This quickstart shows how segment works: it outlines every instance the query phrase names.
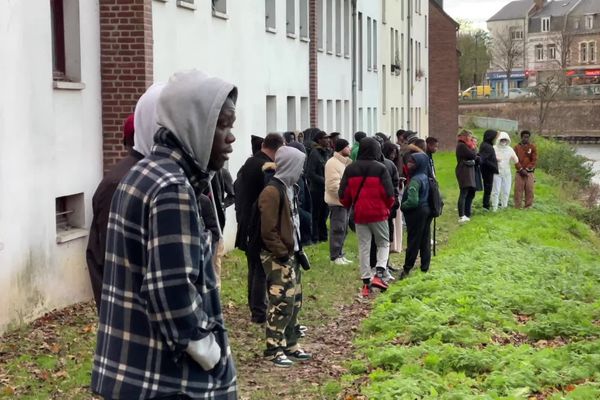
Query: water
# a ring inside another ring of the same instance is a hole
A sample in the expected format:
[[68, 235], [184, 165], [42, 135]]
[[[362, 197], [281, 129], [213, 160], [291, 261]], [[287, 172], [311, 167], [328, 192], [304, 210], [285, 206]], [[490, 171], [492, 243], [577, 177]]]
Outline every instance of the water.
[[600, 184], [600, 145], [578, 145], [576, 147], [577, 153], [589, 159], [593, 162], [593, 169], [595, 173], [595, 177], [593, 179], [594, 183]]

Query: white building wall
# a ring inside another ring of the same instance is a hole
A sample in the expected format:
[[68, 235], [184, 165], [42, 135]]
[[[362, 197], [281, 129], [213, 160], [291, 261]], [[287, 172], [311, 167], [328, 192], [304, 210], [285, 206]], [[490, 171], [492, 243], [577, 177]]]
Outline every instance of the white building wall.
[[[427, 1], [421, 0], [408, 0], [412, 2], [411, 12], [412, 16], [411, 37], [413, 41], [413, 64], [411, 80], [412, 82], [412, 88], [411, 113], [412, 119], [409, 123], [409, 128], [414, 131], [418, 132], [420, 137], [425, 137], [429, 136], [428, 117], [428, 77], [429, 73], [428, 60], [428, 19], [429, 5]], [[422, 76], [417, 79], [417, 73], [420, 69]]]
[[[153, 1], [154, 73], [155, 81], [166, 81], [173, 72], [184, 69], [196, 68], [234, 83], [238, 87], [237, 118], [233, 131], [236, 136], [235, 150], [229, 162], [229, 168], [234, 179], [238, 170], [251, 154], [250, 134], [263, 136], [273, 130], [281, 132], [288, 130], [288, 97], [294, 97], [296, 113], [295, 129], [307, 128], [301, 121], [308, 121], [308, 116], [303, 116], [302, 111], [308, 112], [308, 107], [301, 107], [301, 98], [309, 98], [309, 71], [308, 66], [309, 42], [299, 36], [300, 1], [295, 2], [296, 36], [288, 35], [286, 31], [286, 1], [277, 1], [275, 30], [267, 32], [265, 25], [265, 3], [243, 0], [227, 0], [227, 19], [212, 15], [210, 1], [198, 1], [195, 10], [179, 7], [175, 1]], [[267, 127], [267, 96], [275, 96], [276, 114], [272, 124]], [[231, 249], [235, 235], [235, 223], [228, 223], [225, 232], [226, 242]], [[234, 209], [230, 207], [227, 216], [230, 222], [235, 222]]]
[[80, 1], [79, 6], [81, 73], [85, 89], [69, 90], [53, 89], [53, 80], [50, 2], [41, 2], [33, 8], [29, 2], [0, 2], [0, 57], [11, 62], [0, 62], [0, 85], [3, 95], [0, 100], [0, 137], [5, 146], [0, 146], [0, 286], [0, 332], [16, 324], [40, 315], [44, 311], [76, 302], [90, 297], [89, 280], [85, 259], [86, 235], [57, 245], [55, 210], [55, 198], [76, 193], [84, 193], [83, 226], [88, 227], [91, 221], [91, 197], [102, 176], [102, 132], [101, 127], [99, 13], [97, 1]]

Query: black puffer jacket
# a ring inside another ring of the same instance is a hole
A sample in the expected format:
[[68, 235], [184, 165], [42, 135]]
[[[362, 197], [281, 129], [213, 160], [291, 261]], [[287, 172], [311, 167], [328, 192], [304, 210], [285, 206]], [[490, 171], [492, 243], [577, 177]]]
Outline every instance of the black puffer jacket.
[[498, 164], [494, 148], [494, 142], [498, 133], [492, 130], [487, 130], [484, 134], [483, 142], [481, 144], [479, 148], [480, 161], [480, 165], [483, 173], [487, 171], [495, 174], [499, 174], [498, 168]]
[[315, 145], [308, 158], [306, 169], [306, 176], [309, 182], [311, 191], [316, 192], [325, 192], [325, 180], [324, 176], [325, 170], [325, 165], [330, 156], [329, 151], [319, 145]]

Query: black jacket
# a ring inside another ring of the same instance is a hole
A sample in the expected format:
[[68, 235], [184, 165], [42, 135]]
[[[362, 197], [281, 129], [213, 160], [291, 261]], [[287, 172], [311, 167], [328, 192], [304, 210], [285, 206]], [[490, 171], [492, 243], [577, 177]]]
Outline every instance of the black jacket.
[[238, 228], [235, 245], [242, 250], [246, 250], [247, 227], [252, 211], [252, 207], [254, 203], [258, 198], [265, 186], [264, 172], [262, 168], [265, 163], [273, 161], [262, 151], [250, 157], [240, 169], [238, 173], [234, 188], [236, 194], [235, 199], [235, 207], [238, 224]]
[[325, 180], [324, 176], [325, 170], [325, 165], [330, 156], [328, 150], [320, 146], [316, 145], [310, 153], [307, 163], [306, 170], [306, 176], [310, 185], [311, 191], [320, 191], [324, 192], [325, 188]]
[[211, 190], [206, 190], [204, 194], [210, 197], [210, 193], [212, 190], [216, 206], [218, 219], [221, 231], [223, 231], [226, 221], [226, 208], [233, 204], [234, 204], [235, 198], [234, 188], [232, 178], [228, 170], [223, 168], [216, 173], [211, 182]]
[[479, 148], [480, 164], [482, 171], [488, 171], [497, 174], [499, 173], [497, 160], [494, 148], [493, 146], [496, 135], [495, 131], [487, 131], [484, 135], [483, 141]]

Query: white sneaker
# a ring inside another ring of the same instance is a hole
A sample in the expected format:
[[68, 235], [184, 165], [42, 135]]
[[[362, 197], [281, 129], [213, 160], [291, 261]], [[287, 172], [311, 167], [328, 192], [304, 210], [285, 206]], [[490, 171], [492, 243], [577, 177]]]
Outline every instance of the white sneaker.
[[339, 257], [337, 258], [332, 262], [336, 265], [347, 265], [347, 264], [342, 257]]
[[458, 219], [458, 223], [465, 223], [471, 220], [468, 217], [464, 216], [463, 216]]
[[353, 264], [353, 261], [350, 260], [342, 256], [343, 257], [341, 257], [343, 261], [347, 264]]
[[387, 282], [395, 281], [396, 279], [390, 272], [388, 269], [386, 269], [383, 278], [383, 280]]

